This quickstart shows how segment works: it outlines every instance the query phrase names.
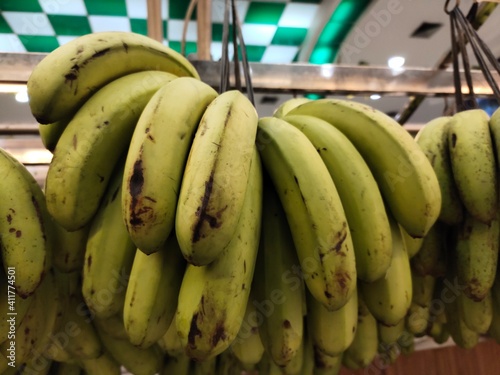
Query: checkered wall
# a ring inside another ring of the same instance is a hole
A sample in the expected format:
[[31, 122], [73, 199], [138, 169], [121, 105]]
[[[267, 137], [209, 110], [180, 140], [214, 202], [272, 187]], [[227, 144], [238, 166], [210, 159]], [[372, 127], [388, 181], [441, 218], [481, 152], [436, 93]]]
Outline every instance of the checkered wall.
[[[48, 52], [80, 35], [102, 31], [130, 31], [147, 35], [147, 9], [146, 0], [0, 0], [0, 52]], [[237, 1], [238, 14], [243, 23], [242, 30], [250, 62], [287, 63], [294, 61], [316, 16], [321, 0], [261, 0], [259, 1]], [[189, 0], [162, 0], [162, 14], [164, 33], [164, 43], [180, 52], [183, 24]], [[213, 59], [217, 61], [221, 57], [224, 0], [212, 0], [212, 40], [211, 51]], [[194, 14], [188, 26], [186, 41], [186, 54], [195, 53], [197, 32]]]

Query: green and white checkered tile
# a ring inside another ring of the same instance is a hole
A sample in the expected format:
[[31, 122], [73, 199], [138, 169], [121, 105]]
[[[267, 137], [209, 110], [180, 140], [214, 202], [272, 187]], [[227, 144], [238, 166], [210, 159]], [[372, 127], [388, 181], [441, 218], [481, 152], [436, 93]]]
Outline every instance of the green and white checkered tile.
[[[0, 0], [0, 52], [49, 52], [78, 36], [98, 31], [130, 31], [147, 35], [147, 7], [146, 0]], [[258, 1], [236, 1], [249, 60], [254, 62], [287, 63], [294, 61], [316, 16], [321, 0], [262, 0]], [[164, 25], [164, 43], [174, 49], [180, 51], [184, 18], [189, 4], [189, 0], [168, 0], [162, 3], [162, 17]], [[212, 40], [211, 51], [213, 60], [218, 60], [222, 53], [222, 38], [224, 6], [224, 0], [212, 0]], [[195, 53], [197, 33], [195, 12], [188, 25], [186, 40], [186, 54]], [[229, 54], [232, 56], [232, 46]]]

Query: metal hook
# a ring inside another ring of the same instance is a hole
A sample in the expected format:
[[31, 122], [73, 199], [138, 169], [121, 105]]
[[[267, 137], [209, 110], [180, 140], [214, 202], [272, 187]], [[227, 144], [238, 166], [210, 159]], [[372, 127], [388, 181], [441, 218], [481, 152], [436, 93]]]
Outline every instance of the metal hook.
[[445, 13], [449, 14], [456, 8], [460, 5], [460, 0], [456, 0], [456, 3], [454, 7], [450, 10], [449, 9], [450, 0], [446, 0], [444, 7], [444, 9]]

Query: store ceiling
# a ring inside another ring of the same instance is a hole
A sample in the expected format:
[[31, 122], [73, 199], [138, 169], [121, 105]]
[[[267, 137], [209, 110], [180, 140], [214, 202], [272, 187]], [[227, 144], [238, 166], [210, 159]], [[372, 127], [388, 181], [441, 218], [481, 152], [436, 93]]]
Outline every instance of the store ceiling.
[[[444, 11], [445, 0], [273, 0], [246, 1], [237, 0], [238, 15], [243, 22], [243, 32], [251, 62], [287, 63], [294, 62], [358, 64], [384, 66], [392, 55], [405, 57], [407, 67], [435, 67], [450, 48], [450, 35], [448, 17]], [[146, 0], [0, 0], [0, 52], [49, 52], [58, 46], [80, 35], [92, 32], [108, 30], [122, 30], [147, 34], [147, 11]], [[164, 43], [180, 51], [183, 22], [189, 0], [162, 0], [162, 15], [164, 30]], [[212, 0], [212, 60], [219, 60], [221, 53], [222, 27], [224, 0]], [[496, 56], [500, 56], [500, 10], [496, 9], [479, 32]], [[430, 97], [411, 119], [411, 123], [422, 123], [441, 113], [444, 107], [444, 99]], [[352, 99], [366, 102], [390, 114], [399, 112], [408, 100], [404, 97], [383, 97], [379, 100], [372, 101], [365, 97], [357, 97]], [[8, 122], [24, 122], [31, 119], [24, 104], [16, 108], [0, 94], [0, 111], [9, 107]], [[280, 95], [270, 99], [267, 94], [258, 96], [257, 104], [260, 113], [265, 116], [290, 95]], [[186, 52], [190, 58], [196, 58], [196, 16], [188, 24]], [[462, 0], [459, 5], [466, 13], [471, 7], [473, 0]]]

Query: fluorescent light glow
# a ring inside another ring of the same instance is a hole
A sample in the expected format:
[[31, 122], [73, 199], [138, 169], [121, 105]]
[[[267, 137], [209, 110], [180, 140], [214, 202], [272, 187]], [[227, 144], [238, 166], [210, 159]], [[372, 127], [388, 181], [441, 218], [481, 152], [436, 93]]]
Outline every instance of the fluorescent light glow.
[[21, 91], [25, 91], [26, 89], [26, 85], [24, 84], [0, 84], [0, 93], [17, 93]]
[[405, 58], [401, 56], [394, 56], [388, 59], [388, 64], [389, 68], [394, 69], [398, 69], [402, 68], [405, 63]]
[[381, 97], [381, 95], [377, 94], [372, 94], [370, 97], [371, 100], [379, 100]]
[[17, 102], [23, 103], [27, 103], [29, 100], [29, 98], [26, 90], [22, 91], [20, 91], [16, 93], [15, 98]]

